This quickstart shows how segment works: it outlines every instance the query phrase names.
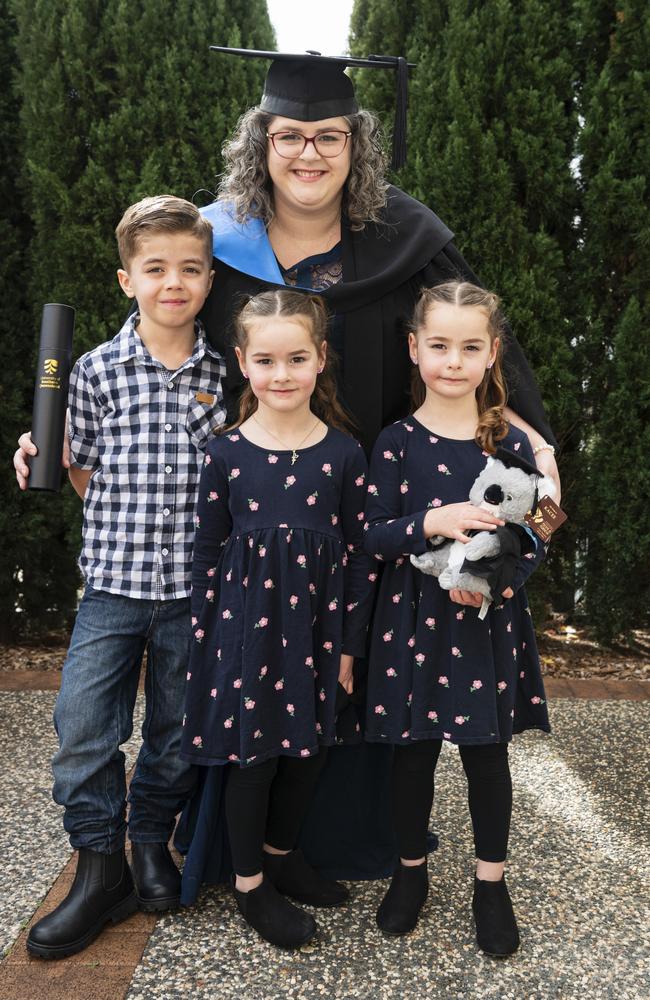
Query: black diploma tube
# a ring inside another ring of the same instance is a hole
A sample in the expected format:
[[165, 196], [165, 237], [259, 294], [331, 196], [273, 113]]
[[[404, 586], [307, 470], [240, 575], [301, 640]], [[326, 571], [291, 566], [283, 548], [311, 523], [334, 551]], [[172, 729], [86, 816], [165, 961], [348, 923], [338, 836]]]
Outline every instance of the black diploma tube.
[[62, 471], [61, 461], [72, 356], [72, 342], [74, 326], [75, 310], [66, 304], [48, 303], [43, 308], [32, 420], [32, 439], [38, 450], [38, 454], [29, 459], [30, 471], [28, 482], [29, 489], [59, 492], [61, 487]]

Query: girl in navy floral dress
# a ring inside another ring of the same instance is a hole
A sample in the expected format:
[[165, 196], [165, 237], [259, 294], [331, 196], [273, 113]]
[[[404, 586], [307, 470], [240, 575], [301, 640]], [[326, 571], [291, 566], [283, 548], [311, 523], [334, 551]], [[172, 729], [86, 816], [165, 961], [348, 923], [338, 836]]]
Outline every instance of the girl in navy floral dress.
[[337, 690], [352, 691], [353, 657], [364, 656], [375, 574], [373, 561], [362, 550], [367, 461], [359, 444], [343, 430], [346, 418], [336, 400], [325, 340], [327, 317], [321, 299], [280, 289], [250, 299], [237, 318], [236, 353], [249, 386], [242, 398], [239, 423], [208, 445], [200, 487], [194, 555], [192, 597], [194, 642], [188, 675], [183, 757], [200, 765], [231, 765], [225, 793], [226, 816], [235, 874], [234, 893], [242, 915], [267, 941], [294, 948], [309, 939], [317, 929], [313, 918], [284, 898], [284, 894], [311, 905], [338, 905], [349, 896], [346, 888], [315, 873], [295, 846], [318, 777], [335, 736]]
[[506, 955], [517, 949], [520, 937], [503, 875], [512, 801], [507, 745], [513, 734], [532, 727], [550, 731], [530, 611], [522, 584], [543, 555], [542, 545], [521, 561], [501, 606], [492, 605], [484, 621], [477, 617], [482, 595], [441, 589], [436, 577], [422, 574], [410, 563], [409, 554], [423, 554], [434, 535], [469, 542], [468, 531], [493, 530], [504, 522], [468, 503], [469, 488], [498, 444], [533, 463], [534, 457], [527, 437], [504, 420], [505, 389], [501, 366], [501, 317], [496, 296], [469, 283], [451, 282], [425, 291], [417, 307], [408, 344], [414, 368], [414, 414], [381, 432], [370, 463], [365, 550], [385, 562], [373, 627], [366, 740], [395, 744], [391, 804], [401, 857], [376, 919], [385, 933], [402, 934], [414, 929], [427, 894], [426, 835], [433, 799], [435, 768], [443, 739], [458, 744], [467, 779], [477, 861], [473, 906], [479, 946], [489, 954]]

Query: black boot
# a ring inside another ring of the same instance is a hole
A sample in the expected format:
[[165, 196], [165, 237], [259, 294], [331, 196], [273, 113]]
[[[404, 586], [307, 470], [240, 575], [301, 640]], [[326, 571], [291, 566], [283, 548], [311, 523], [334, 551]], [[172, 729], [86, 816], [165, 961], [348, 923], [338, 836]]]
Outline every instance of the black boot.
[[397, 865], [389, 888], [380, 905], [376, 916], [377, 924], [384, 933], [391, 935], [400, 935], [408, 933], [416, 928], [420, 912], [428, 894], [428, 879], [427, 866], [426, 861], [416, 866], [405, 866], [401, 862]]
[[105, 925], [110, 922], [117, 923], [137, 910], [137, 905], [131, 873], [123, 849], [109, 855], [80, 848], [75, 878], [67, 896], [57, 908], [34, 925], [29, 932], [26, 947], [31, 954], [45, 958], [62, 958], [82, 951], [98, 936]]
[[309, 865], [300, 849], [295, 849], [287, 854], [279, 855], [264, 852], [264, 872], [279, 892], [292, 898], [301, 903], [318, 907], [331, 907], [341, 905], [349, 899], [349, 890], [342, 884], [325, 878]]
[[172, 858], [166, 843], [132, 843], [132, 867], [138, 903], [141, 909], [146, 912], [158, 912], [174, 909], [180, 905], [181, 875]]
[[235, 888], [233, 876], [233, 889], [238, 908], [246, 921], [263, 939], [280, 948], [297, 948], [309, 941], [316, 932], [317, 926], [312, 916], [304, 912], [282, 896], [268, 879], [264, 878], [260, 886], [248, 892], [241, 892]]
[[515, 952], [519, 946], [520, 941], [518, 929], [512, 905], [504, 877], [498, 882], [483, 881], [475, 878], [472, 908], [474, 913], [478, 945], [485, 953], [497, 957], [507, 956]]

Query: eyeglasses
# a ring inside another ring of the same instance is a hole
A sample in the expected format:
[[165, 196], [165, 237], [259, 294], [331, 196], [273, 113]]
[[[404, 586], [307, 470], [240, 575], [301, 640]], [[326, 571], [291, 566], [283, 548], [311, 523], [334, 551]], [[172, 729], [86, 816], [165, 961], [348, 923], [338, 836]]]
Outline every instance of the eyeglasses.
[[326, 158], [333, 158], [338, 156], [343, 152], [352, 133], [341, 130], [328, 130], [317, 134], [312, 137], [308, 137], [299, 132], [293, 131], [281, 131], [274, 133], [267, 133], [275, 151], [280, 156], [286, 158], [295, 158], [301, 156], [306, 148], [308, 143], [312, 143], [319, 156]]

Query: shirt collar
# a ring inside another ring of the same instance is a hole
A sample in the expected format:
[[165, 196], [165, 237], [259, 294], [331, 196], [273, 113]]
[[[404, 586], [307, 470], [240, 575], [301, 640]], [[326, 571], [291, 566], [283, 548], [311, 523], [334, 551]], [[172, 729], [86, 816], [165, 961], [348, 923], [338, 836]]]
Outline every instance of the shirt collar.
[[[141, 363], [159, 365], [160, 363], [153, 359], [137, 332], [137, 326], [140, 314], [136, 311], [128, 316], [121, 329], [112, 342], [110, 361], [112, 365], [123, 364], [134, 358]], [[216, 360], [220, 360], [221, 356], [207, 341], [203, 324], [197, 318], [194, 325], [195, 333], [195, 344], [191, 355], [184, 363], [179, 370], [196, 365], [208, 354]]]

